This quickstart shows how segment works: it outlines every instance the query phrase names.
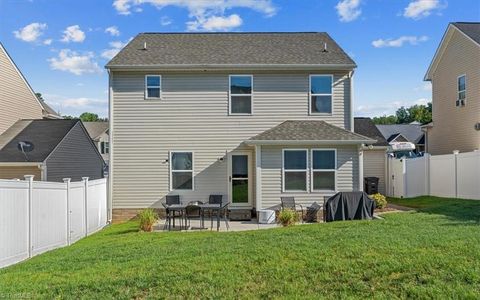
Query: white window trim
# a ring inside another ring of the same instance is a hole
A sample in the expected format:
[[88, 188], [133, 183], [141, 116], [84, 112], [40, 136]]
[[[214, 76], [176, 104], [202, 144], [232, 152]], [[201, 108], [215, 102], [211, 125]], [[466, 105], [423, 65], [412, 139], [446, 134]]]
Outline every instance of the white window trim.
[[[169, 151], [169, 191], [194, 191], [195, 189], [195, 178], [194, 174], [195, 164], [195, 156], [194, 151], [190, 150], [171, 150], [173, 151]], [[172, 158], [174, 153], [191, 153], [192, 155], [192, 170], [172, 170], [172, 166], [173, 160]], [[192, 174], [192, 188], [190, 189], [174, 189], [173, 187], [172, 174], [175, 172], [183, 172], [183, 173], [187, 172], [191, 172]]]
[[[338, 190], [337, 185], [337, 149], [335, 148], [313, 148], [311, 149], [310, 150], [310, 163], [311, 161], [310, 168], [310, 180], [311, 178], [310, 187], [311, 187], [310, 191], [313, 192], [329, 192], [336, 191]], [[334, 151], [334, 155], [335, 163], [334, 169], [314, 169], [313, 160], [313, 152], [315, 151]], [[314, 189], [314, 177], [313, 173], [316, 172], [331, 172], [334, 171], [334, 190], [324, 189]]]
[[[229, 76], [228, 91], [228, 111], [229, 115], [238, 116], [246, 116], [253, 115], [254, 109], [254, 104], [253, 106], [254, 100], [254, 80], [253, 75], [249, 74], [230, 74]], [[232, 94], [231, 91], [231, 78], [236, 76], [241, 77], [250, 77], [251, 79], [251, 93], [249, 94]], [[231, 108], [231, 97], [233, 96], [250, 96], [251, 102], [251, 112], [249, 113], [232, 113]]]
[[[334, 75], [332, 74], [310, 74], [309, 77], [308, 101], [309, 111], [309, 115], [321, 115], [326, 116], [333, 115], [334, 106], [333, 105], [334, 84]], [[330, 77], [331, 79], [331, 93], [329, 94], [313, 94], [311, 93], [311, 89], [312, 77], [319, 77], [317, 76], [324, 77]], [[331, 112], [327, 113], [320, 112], [312, 112], [312, 96], [331, 96]]]
[[[309, 169], [308, 163], [308, 159], [309, 153], [308, 149], [304, 148], [284, 148], [286, 149], [282, 149], [282, 192], [285, 193], [308, 193], [308, 167]], [[285, 170], [284, 164], [285, 154], [288, 151], [304, 151], [306, 155], [305, 160], [306, 169], [293, 169]], [[285, 172], [305, 172], [305, 190], [285, 190]]]
[[[161, 100], [162, 98], [162, 75], [156, 74], [146, 74], [144, 80], [144, 99], [147, 100]], [[148, 86], [147, 77], [150, 77], [159, 77], [160, 81], [159, 79], [160, 85], [158, 86]], [[151, 88], [159, 88], [159, 97], [148, 97], [148, 90], [146, 90], [150, 87]]]
[[[455, 102], [455, 106], [458, 107], [463, 107], [466, 105], [467, 93], [466, 95], [467, 87], [467, 81], [466, 74], [462, 74], [457, 77], [456, 85], [457, 91], [457, 98]], [[465, 79], [465, 89], [463, 90], [459, 90], [459, 79], [462, 77], [466, 78]], [[463, 105], [460, 105], [460, 100], [459, 96], [462, 91], [465, 93], [465, 97], [463, 100]]]

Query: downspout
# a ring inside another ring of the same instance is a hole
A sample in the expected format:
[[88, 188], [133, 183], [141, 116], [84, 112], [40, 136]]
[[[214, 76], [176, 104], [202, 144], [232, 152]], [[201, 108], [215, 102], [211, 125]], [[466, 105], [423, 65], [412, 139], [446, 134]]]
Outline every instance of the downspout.
[[363, 149], [364, 145], [360, 145], [358, 149], [359, 163], [358, 162], [359, 168], [359, 182], [358, 191], [363, 191], [363, 178], [364, 174], [363, 169]]
[[354, 70], [353, 70], [349, 72], [350, 82], [350, 131], [353, 132], [354, 132], [354, 80], [353, 76], [354, 74]]

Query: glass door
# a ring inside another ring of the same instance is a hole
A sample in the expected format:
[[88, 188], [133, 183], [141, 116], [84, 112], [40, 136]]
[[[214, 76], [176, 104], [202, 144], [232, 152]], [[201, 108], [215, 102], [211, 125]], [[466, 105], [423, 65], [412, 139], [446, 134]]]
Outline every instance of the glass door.
[[230, 184], [230, 200], [232, 206], [251, 206], [251, 190], [250, 153], [232, 153], [230, 161], [230, 174], [229, 178]]

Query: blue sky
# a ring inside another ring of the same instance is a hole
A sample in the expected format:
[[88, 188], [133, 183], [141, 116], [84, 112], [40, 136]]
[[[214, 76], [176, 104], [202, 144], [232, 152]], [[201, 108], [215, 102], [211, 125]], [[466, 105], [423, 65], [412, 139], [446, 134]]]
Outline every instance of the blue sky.
[[399, 106], [428, 102], [431, 98], [430, 84], [423, 82], [423, 76], [449, 22], [456, 21], [480, 21], [480, 0], [256, 0], [57, 0], [0, 0], [0, 39], [35, 91], [43, 94], [48, 103], [63, 114], [78, 115], [86, 110], [107, 116], [107, 95], [108, 81], [104, 65], [121, 47], [139, 32], [231, 31], [327, 31], [358, 64], [355, 82], [355, 115], [372, 116], [393, 113]]

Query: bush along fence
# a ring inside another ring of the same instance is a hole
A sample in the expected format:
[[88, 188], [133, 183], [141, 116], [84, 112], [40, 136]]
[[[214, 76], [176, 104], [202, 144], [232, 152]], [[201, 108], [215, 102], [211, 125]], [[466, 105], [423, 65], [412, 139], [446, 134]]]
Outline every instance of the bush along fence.
[[26, 175], [24, 180], [0, 180], [0, 268], [13, 264], [49, 250], [69, 245], [84, 237], [97, 231], [105, 226], [107, 222], [107, 179], [90, 180], [85, 176], [81, 182], [71, 182], [69, 178], [65, 178], [63, 182], [53, 182], [33, 181], [33, 175]]
[[453, 154], [432, 156], [427, 154], [424, 157], [411, 159], [396, 159], [390, 158], [388, 161], [388, 195], [394, 197], [404, 197], [406, 198], [427, 195], [442, 197], [470, 199], [480, 200], [480, 151], [461, 153], [455, 151]]

